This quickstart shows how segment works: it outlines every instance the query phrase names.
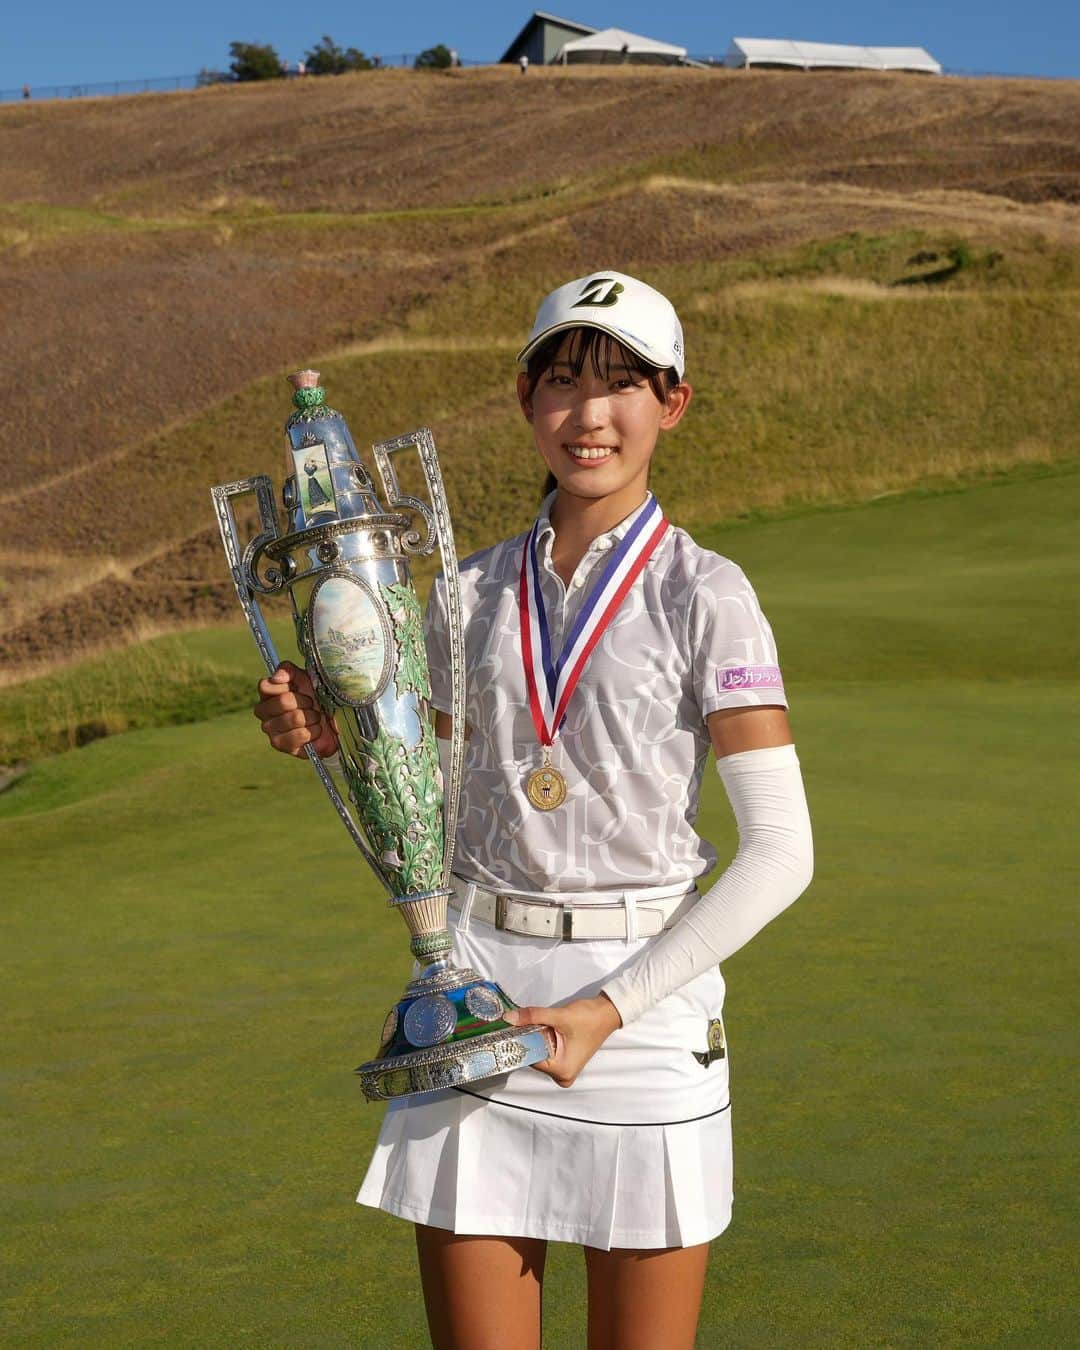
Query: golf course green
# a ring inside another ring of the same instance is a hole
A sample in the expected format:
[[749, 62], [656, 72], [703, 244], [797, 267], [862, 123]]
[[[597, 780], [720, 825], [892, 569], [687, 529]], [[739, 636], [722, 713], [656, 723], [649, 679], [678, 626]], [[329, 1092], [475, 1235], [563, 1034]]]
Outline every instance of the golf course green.
[[[702, 543], [739, 560], [754, 581], [777, 634], [816, 831], [817, 875], [809, 893], [726, 966], [736, 1149], [736, 1218], [714, 1248], [700, 1332], [701, 1347], [1036, 1347], [1075, 1344], [1068, 1246], [1076, 1215], [1069, 1168], [1071, 989], [1066, 953], [1075, 891], [1076, 520], [1080, 514], [1080, 472], [1061, 470], [695, 533]], [[408, 1224], [352, 1203], [380, 1121], [350, 1071], [374, 1052], [379, 1028], [410, 967], [405, 937], [306, 765], [269, 752], [248, 710], [177, 725], [147, 725], [37, 762], [0, 797], [0, 844], [5, 860], [0, 939], [5, 956], [2, 1339], [5, 1346], [351, 1346], [412, 1350], [427, 1344]], [[584, 1275], [578, 1250], [551, 1245], [544, 1342], [552, 1350], [583, 1345]], [[168, 640], [193, 663], [210, 662], [224, 689], [260, 674], [255, 645], [241, 628]], [[735, 837], [719, 782], [709, 769], [699, 829], [729, 854]], [[154, 704], [146, 684], [131, 699]]]

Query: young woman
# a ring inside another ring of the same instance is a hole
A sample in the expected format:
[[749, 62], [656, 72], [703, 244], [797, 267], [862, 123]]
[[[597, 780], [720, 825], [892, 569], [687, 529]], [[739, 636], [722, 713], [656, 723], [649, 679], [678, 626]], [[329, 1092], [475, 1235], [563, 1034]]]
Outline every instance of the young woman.
[[[523, 1006], [512, 1019], [552, 1027], [557, 1051], [533, 1069], [389, 1106], [360, 1200], [414, 1221], [431, 1337], [437, 1350], [537, 1350], [546, 1241], [573, 1241], [586, 1249], [589, 1350], [677, 1350], [693, 1346], [710, 1241], [728, 1225], [731, 1208], [731, 1135], [719, 965], [802, 892], [812, 874], [810, 825], [771, 630], [742, 571], [667, 523], [647, 483], [659, 435], [679, 424], [691, 401], [679, 321], [668, 299], [631, 276], [603, 271], [562, 286], [543, 301], [520, 360], [517, 394], [552, 487], [531, 530], [470, 557], [460, 566], [466, 635], [468, 737], [451, 916], [455, 960], [490, 974]], [[275, 748], [298, 756], [309, 741], [324, 755], [337, 747], [304, 673], [289, 664], [261, 683], [257, 715]], [[694, 883], [718, 858], [694, 830], [702, 775], [710, 745], [739, 826], [739, 852], [706, 895]], [[436, 727], [443, 746], [450, 733], [445, 589], [438, 579], [426, 616]]]

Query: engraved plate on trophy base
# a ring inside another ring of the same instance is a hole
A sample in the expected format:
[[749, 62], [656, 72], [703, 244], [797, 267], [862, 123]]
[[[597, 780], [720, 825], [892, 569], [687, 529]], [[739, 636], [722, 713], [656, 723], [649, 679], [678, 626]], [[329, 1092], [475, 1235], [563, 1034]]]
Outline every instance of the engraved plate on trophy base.
[[547, 1059], [552, 1053], [546, 1030], [538, 1025], [490, 1032], [466, 1042], [455, 1042], [388, 1059], [378, 1059], [359, 1066], [357, 1070], [365, 1097], [371, 1101], [384, 1101], [407, 1095], [428, 1093], [481, 1080]]

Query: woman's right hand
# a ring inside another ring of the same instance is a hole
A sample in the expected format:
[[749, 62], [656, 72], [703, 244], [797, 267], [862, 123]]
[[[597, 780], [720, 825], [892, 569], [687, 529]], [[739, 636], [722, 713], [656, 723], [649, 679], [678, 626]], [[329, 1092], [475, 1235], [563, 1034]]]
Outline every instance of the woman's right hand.
[[318, 701], [310, 678], [306, 672], [289, 661], [283, 661], [273, 674], [259, 682], [258, 689], [260, 700], [253, 711], [274, 748], [295, 757], [303, 756], [305, 744], [311, 743], [321, 758], [331, 755], [338, 749], [338, 739], [332, 721], [326, 717]]

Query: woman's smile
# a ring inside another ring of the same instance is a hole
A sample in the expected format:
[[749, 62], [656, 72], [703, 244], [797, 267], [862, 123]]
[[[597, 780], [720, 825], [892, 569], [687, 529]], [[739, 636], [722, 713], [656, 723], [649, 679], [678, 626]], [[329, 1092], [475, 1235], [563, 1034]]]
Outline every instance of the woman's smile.
[[564, 448], [576, 462], [591, 466], [597, 466], [618, 453], [618, 447], [610, 445], [592, 445], [584, 443], [566, 443]]

